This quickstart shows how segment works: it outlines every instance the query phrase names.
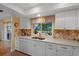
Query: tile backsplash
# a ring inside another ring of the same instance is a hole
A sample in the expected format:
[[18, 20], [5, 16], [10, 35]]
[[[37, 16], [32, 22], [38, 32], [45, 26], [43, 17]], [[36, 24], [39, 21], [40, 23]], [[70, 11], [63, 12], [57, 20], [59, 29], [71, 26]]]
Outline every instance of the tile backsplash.
[[19, 29], [18, 34], [20, 36], [31, 36], [31, 29]]
[[79, 42], [79, 30], [69, 30], [59, 29], [55, 29], [53, 35], [54, 38], [59, 39], [63, 39], [74, 40], [78, 40]]
[[[53, 38], [58, 39], [64, 39], [71, 40], [75, 40], [79, 41], [79, 30], [70, 30], [58, 29], [54, 29], [53, 34]], [[18, 34], [20, 36], [31, 36], [31, 29], [19, 29]], [[45, 35], [42, 37], [46, 37], [45, 38], [49, 36]], [[50, 35], [50, 37], [51, 37], [51, 36]]]

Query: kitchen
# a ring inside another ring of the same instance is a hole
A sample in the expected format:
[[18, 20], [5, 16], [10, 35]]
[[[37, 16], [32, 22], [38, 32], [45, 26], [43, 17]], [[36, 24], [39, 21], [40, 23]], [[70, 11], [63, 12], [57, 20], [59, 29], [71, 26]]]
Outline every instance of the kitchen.
[[26, 54], [34, 56], [77, 56], [79, 55], [78, 50], [79, 52], [79, 33], [78, 35], [79, 31], [78, 32], [79, 24], [78, 26], [79, 22], [78, 24], [79, 20], [79, 10], [76, 5], [75, 7], [73, 6], [71, 6], [70, 9], [65, 8], [63, 9], [62, 7], [62, 11], [61, 9], [59, 13], [57, 10], [57, 13], [51, 15], [45, 16], [40, 16], [40, 14], [36, 15], [38, 16], [27, 20], [26, 22], [23, 20], [19, 21], [21, 22], [20, 25], [21, 28], [19, 30], [19, 34], [17, 38], [16, 36], [15, 46], [15, 50], [17, 50]]
[[21, 3], [17, 4], [19, 3], [10, 4], [12, 3], [8, 4], [4, 3], [2, 5], [10, 8], [11, 9], [15, 10], [17, 12], [16, 14], [12, 14], [11, 19], [10, 17], [11, 21], [11, 34], [12, 32], [11, 37], [10, 51], [12, 52], [17, 51], [29, 56], [79, 56], [79, 27], [79, 4], [71, 3], [30, 3], [32, 4], [28, 3], [23, 3], [23, 4]]

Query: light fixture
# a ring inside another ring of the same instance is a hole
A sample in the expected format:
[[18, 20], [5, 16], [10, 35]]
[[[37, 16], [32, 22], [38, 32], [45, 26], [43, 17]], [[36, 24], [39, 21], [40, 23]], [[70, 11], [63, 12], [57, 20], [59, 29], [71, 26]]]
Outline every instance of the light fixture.
[[40, 17], [40, 14], [38, 14], [37, 17]]

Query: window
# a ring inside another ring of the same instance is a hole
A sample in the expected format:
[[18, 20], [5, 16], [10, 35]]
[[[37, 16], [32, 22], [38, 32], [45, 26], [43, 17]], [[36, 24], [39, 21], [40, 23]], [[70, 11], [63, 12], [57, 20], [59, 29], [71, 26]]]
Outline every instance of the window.
[[52, 23], [42, 23], [42, 33], [49, 34], [47, 35], [52, 35]]
[[34, 23], [33, 26], [33, 33], [36, 34], [40, 32], [43, 33], [50, 35], [52, 35], [52, 22], [48, 22], [50, 23]]

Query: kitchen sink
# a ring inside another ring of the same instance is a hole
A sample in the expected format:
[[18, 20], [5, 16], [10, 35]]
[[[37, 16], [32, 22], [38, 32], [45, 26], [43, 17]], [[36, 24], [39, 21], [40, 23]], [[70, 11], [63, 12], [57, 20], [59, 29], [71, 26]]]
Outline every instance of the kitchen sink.
[[39, 37], [31, 37], [34, 39], [45, 40], [45, 38]]

